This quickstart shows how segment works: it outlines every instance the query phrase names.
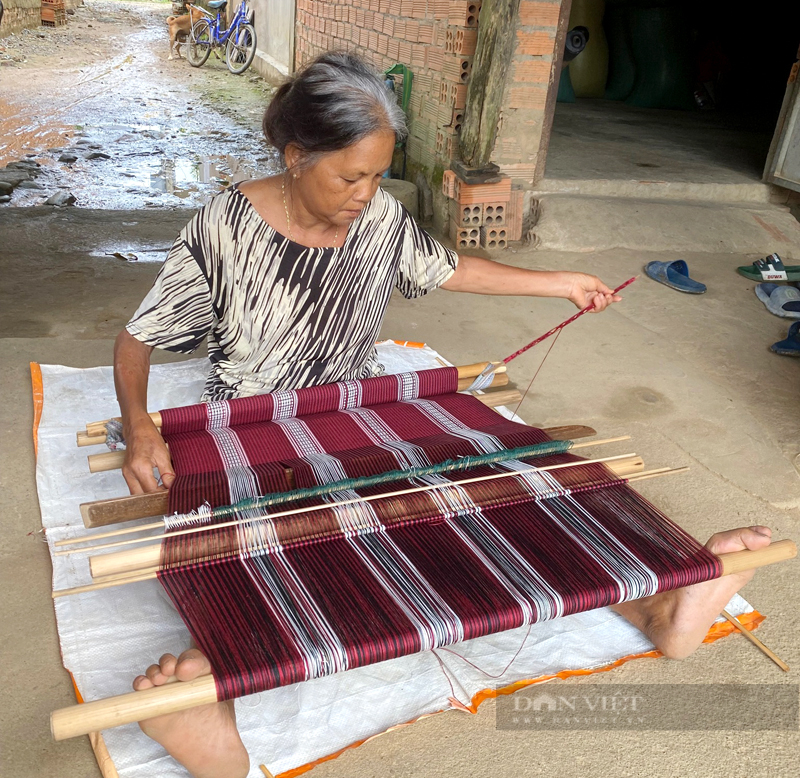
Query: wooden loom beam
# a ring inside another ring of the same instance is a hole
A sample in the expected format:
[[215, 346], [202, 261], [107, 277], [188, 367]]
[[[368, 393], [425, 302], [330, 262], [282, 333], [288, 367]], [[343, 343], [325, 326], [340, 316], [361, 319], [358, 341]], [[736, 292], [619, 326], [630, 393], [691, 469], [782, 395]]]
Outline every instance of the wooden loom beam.
[[[176, 712], [200, 705], [218, 702], [214, 677], [209, 675], [187, 682], [179, 682], [61, 709], [51, 713], [51, 731], [55, 740], [61, 740], [153, 717]], [[780, 540], [763, 549], [752, 551], [747, 550], [717, 555], [721, 562], [723, 576], [791, 559], [797, 555], [796, 544], [790, 540]]]
[[[492, 364], [497, 381], [492, 383], [492, 386], [503, 386], [508, 384], [508, 378], [503, 379], [499, 377], [507, 372], [507, 366], [501, 362], [481, 362], [457, 367], [459, 382], [458, 391], [466, 391], [471, 385], [474, 379]], [[104, 443], [106, 438], [106, 424], [110, 419], [86, 423], [86, 430], [77, 433], [77, 446], [84, 446]], [[151, 412], [149, 415], [158, 429], [162, 426], [161, 416], [159, 412]], [[119, 417], [115, 417], [115, 421], [120, 421]]]
[[[161, 491], [149, 494], [133, 495], [95, 501], [81, 504], [80, 509], [85, 528], [93, 528], [138, 519], [164, 515], [169, 511], [167, 491]], [[581, 425], [563, 425], [542, 429], [553, 440], [571, 440], [593, 436], [597, 434], [593, 428]], [[491, 394], [503, 394], [503, 391]], [[108, 452], [115, 454], [124, 452]]]
[[[143, 570], [152, 570], [160, 564], [161, 552], [160, 543], [130, 550], [95, 555], [89, 557], [89, 565], [92, 577], [96, 579], [105, 579], [110, 576], [117, 576], [125, 574], [137, 574]], [[606, 462], [606, 466], [619, 477], [624, 477], [641, 472], [644, 468], [644, 463], [642, 459], [634, 454], [622, 458]], [[576, 465], [583, 464], [579, 461]], [[519, 473], [508, 473], [512, 475]]]
[[[125, 451], [110, 451], [87, 456], [89, 469], [91, 473], [103, 472], [120, 469], [124, 463]], [[517, 390], [507, 390], [503, 392], [491, 392], [487, 394], [476, 395], [476, 399], [490, 407], [495, 407], [521, 401], [521, 396]], [[501, 373], [494, 376], [492, 386], [506, 386], [509, 381], [507, 373]], [[156, 423], [156, 427], [161, 430], [160, 414], [159, 419]], [[459, 391], [463, 390], [460, 382]], [[471, 378], [464, 381], [471, 382]], [[495, 395], [504, 395], [496, 398]], [[105, 442], [105, 437], [103, 440], [97, 442]]]
[[[522, 395], [517, 389], [503, 389], [486, 393], [470, 393], [478, 400], [488, 407], [495, 408], [501, 406], [514, 405], [522, 402]], [[101, 427], [102, 432], [92, 435], [85, 431], [78, 431], [77, 436], [77, 446], [82, 447], [105, 444], [107, 440], [105, 427]], [[157, 429], [161, 429], [160, 413], [150, 413], [151, 418], [155, 417], [154, 422]], [[96, 422], [95, 424], [105, 424], [105, 422]], [[99, 470], [90, 470], [94, 473]]]

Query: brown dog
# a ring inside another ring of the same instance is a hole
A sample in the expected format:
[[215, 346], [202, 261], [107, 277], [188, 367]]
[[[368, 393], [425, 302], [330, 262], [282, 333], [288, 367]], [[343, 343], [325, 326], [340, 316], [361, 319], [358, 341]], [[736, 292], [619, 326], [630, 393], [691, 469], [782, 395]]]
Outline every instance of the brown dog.
[[[200, 10], [190, 5], [188, 14], [177, 16], [170, 16], [166, 19], [169, 28], [170, 48], [169, 60], [176, 58], [181, 59], [180, 48], [180, 44], [187, 41], [192, 26], [204, 16]], [[176, 57], [172, 56], [174, 51]]]

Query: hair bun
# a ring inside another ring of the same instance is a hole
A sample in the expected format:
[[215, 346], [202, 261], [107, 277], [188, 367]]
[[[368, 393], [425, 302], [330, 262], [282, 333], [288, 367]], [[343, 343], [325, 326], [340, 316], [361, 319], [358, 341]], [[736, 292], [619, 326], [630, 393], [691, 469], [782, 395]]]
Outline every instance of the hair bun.
[[383, 77], [363, 60], [352, 53], [332, 51], [326, 53], [309, 63], [278, 88], [265, 112], [262, 125], [266, 139], [283, 155], [287, 146], [293, 144], [309, 157], [346, 148], [374, 132], [390, 131], [400, 138], [405, 137], [406, 127], [405, 117], [392, 92], [386, 88]]

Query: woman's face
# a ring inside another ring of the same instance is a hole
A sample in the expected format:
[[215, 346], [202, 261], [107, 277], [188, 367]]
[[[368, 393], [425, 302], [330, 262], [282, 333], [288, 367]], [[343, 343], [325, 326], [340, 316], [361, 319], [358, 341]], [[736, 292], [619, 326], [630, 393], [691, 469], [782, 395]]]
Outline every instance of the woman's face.
[[[374, 132], [351, 146], [341, 150], [324, 154], [315, 165], [300, 172], [297, 179], [293, 180], [293, 188], [307, 210], [313, 215], [338, 226], [346, 226], [353, 222], [375, 194], [385, 171], [390, 167], [395, 146], [395, 134], [389, 131]], [[292, 159], [287, 148], [287, 162], [292, 168]]]

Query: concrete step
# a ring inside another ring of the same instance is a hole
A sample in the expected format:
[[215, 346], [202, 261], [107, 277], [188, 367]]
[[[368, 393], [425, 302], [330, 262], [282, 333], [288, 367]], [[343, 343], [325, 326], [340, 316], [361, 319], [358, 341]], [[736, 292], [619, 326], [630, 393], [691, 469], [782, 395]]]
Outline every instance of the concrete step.
[[563, 178], [544, 178], [536, 189], [543, 194], [568, 194], [586, 196], [598, 196], [666, 200], [702, 200], [717, 204], [725, 202], [736, 203], [768, 203], [785, 204], [788, 196], [787, 190], [760, 181], [729, 183], [713, 183], [682, 181], [609, 179], [603, 178], [581, 179]]
[[533, 230], [533, 239], [537, 248], [573, 252], [593, 252], [619, 248], [641, 251], [659, 251], [705, 253], [724, 253], [763, 256], [776, 251], [786, 260], [800, 260], [800, 225], [785, 206], [768, 204], [640, 199], [617, 197], [595, 197], [564, 194], [545, 194], [541, 196], [537, 192], [533, 195], [541, 200], [540, 217]]

